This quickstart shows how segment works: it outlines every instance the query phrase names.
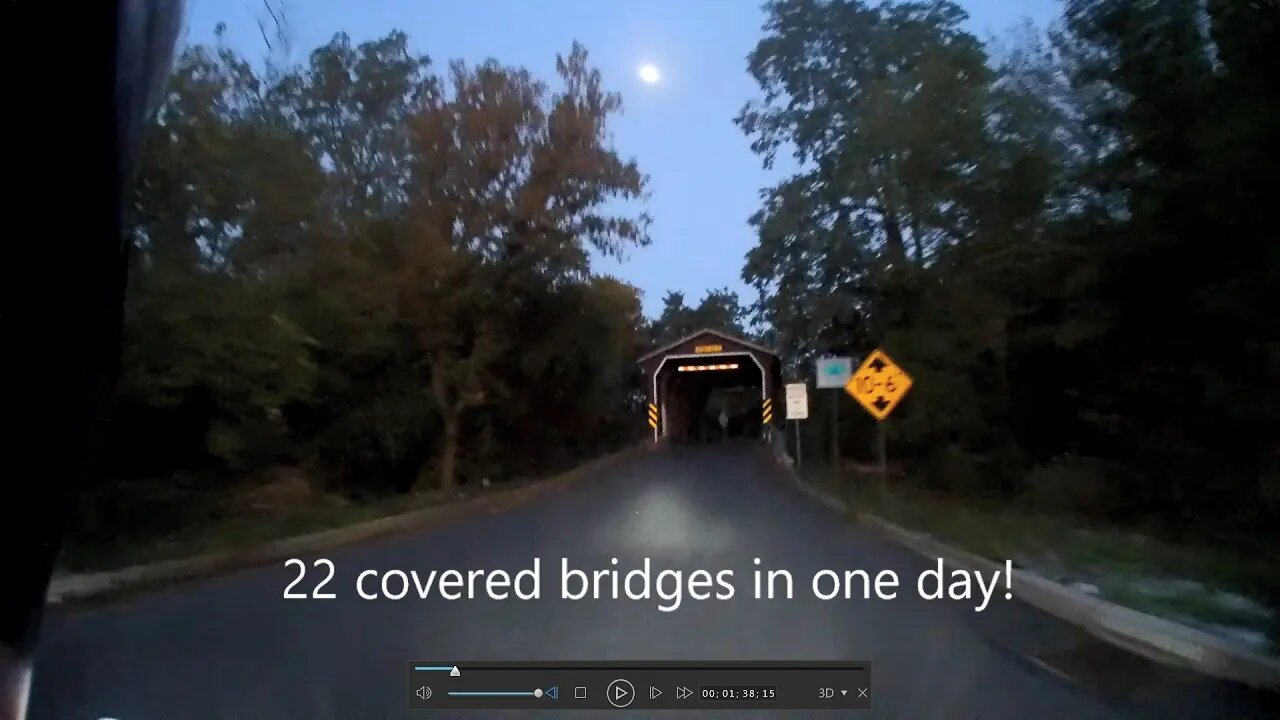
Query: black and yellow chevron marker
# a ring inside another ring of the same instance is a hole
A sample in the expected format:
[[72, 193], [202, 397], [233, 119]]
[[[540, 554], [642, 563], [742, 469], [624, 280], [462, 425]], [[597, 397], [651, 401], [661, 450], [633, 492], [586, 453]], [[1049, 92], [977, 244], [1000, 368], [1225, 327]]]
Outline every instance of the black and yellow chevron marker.
[[765, 425], [771, 423], [772, 417], [772, 400], [767, 398], [762, 401], [762, 421]]
[[649, 425], [656, 430], [659, 425], [659, 414], [658, 405], [649, 402], [648, 407], [648, 411]]

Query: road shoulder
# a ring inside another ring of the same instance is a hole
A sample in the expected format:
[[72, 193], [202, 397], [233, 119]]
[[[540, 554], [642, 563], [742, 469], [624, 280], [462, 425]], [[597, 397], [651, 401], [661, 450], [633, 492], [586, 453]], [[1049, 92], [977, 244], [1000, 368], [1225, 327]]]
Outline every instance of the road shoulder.
[[190, 557], [105, 571], [58, 575], [53, 578], [45, 599], [52, 608], [63, 609], [119, 600], [127, 596], [185, 581], [215, 576], [276, 562], [280, 560], [403, 533], [426, 530], [458, 522], [479, 514], [496, 514], [564, 489], [574, 483], [617, 464], [647, 449], [648, 444], [628, 448], [596, 458], [563, 473], [528, 485], [490, 492], [477, 496], [396, 515], [273, 541], [246, 548], [202, 554]]
[[[1154, 661], [1193, 670], [1202, 674], [1267, 690], [1280, 690], [1280, 661], [1200, 630], [1102, 600], [1022, 570], [1013, 569], [1015, 596], [1020, 600], [1046, 613], [1083, 629], [1104, 642]], [[1004, 570], [1003, 564], [945, 544], [927, 534], [902, 527], [869, 513], [857, 513], [854, 518], [861, 525], [894, 542], [930, 559], [940, 558], [951, 567], [990, 573]], [[779, 463], [781, 477], [804, 493], [833, 510], [848, 515], [849, 509], [845, 501], [824, 490], [804, 482], [785, 464]]]

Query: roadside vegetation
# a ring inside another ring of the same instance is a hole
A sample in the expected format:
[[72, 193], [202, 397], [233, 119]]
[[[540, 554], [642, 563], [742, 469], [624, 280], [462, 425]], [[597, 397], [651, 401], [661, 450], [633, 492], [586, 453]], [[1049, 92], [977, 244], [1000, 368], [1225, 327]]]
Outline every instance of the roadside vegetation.
[[[223, 46], [189, 46], [181, 55], [148, 142], [128, 217], [134, 249], [127, 300], [123, 371], [97, 483], [87, 491], [66, 558], [104, 564], [144, 562], [170, 544], [200, 547], [204, 533], [258, 536], [283, 523], [302, 529], [430, 502], [482, 483], [498, 486], [553, 473], [633, 441], [643, 427], [634, 360], [650, 342], [637, 288], [591, 270], [591, 256], [619, 256], [648, 243], [644, 174], [609, 144], [609, 120], [620, 110], [620, 98], [604, 89], [582, 46], [567, 47], [551, 80], [491, 62], [438, 64], [413, 52], [407, 35], [395, 33], [357, 45], [338, 34], [297, 67], [261, 67]], [[274, 494], [269, 520], [252, 507]]]
[[650, 242], [643, 202], [648, 182], [637, 163], [611, 146], [609, 121], [621, 110], [621, 97], [605, 89], [583, 46], [567, 48], [552, 79], [493, 63], [436, 62], [415, 52], [407, 34], [396, 32], [357, 45], [340, 33], [296, 67], [257, 62], [222, 44], [189, 46], [181, 53], [147, 143], [127, 219], [133, 253], [126, 307], [122, 375], [96, 481], [85, 491], [63, 561], [64, 570], [113, 567], [232, 547], [427, 506], [492, 487], [496, 490], [555, 474], [644, 436], [644, 397], [635, 360], [650, 348], [707, 325], [740, 332], [745, 310], [731, 291], [715, 289], [690, 307], [681, 293], [668, 293], [660, 319], [643, 317], [639, 289], [592, 269], [592, 258], [622, 257]]
[[[1280, 19], [1275, 4], [1208, 0], [1067, 0], [1063, 19], [1048, 31], [1024, 28], [986, 43], [966, 30], [964, 11], [952, 2], [887, 3], [780, 0], [768, 3], [765, 34], [748, 59], [762, 94], [743, 108], [737, 122], [765, 163], [797, 169], [771, 189], [755, 219], [760, 241], [747, 257], [743, 278], [760, 290], [755, 310], [798, 377], [812, 377], [812, 359], [826, 353], [859, 356], [880, 345], [913, 376], [916, 385], [886, 425], [889, 455], [904, 467], [898, 491], [921, 516], [906, 518], [938, 534], [957, 533], [983, 551], [1011, 551], [1028, 536], [1072, 531], [1056, 552], [1097, 556], [1127, 569], [1246, 576], [1249, 592], [1280, 610], [1280, 317], [1274, 308], [1280, 273], [1272, 197], [1279, 184], [1280, 99], [1269, 68]], [[874, 458], [875, 423], [845, 397], [837, 447], [867, 463]], [[832, 457], [828, 401], [824, 397], [804, 424], [806, 457]]]
[[803, 467], [804, 480], [853, 505], [855, 514], [868, 513], [910, 530], [926, 533], [938, 540], [998, 562], [1010, 560], [1017, 567], [1090, 595], [1199, 628], [1265, 652], [1280, 654], [1280, 647], [1268, 637], [1274, 626], [1273, 611], [1265, 602], [1274, 569], [1267, 555], [1236, 552], [1242, 541], [1211, 543], [1199, 538], [1177, 541], [1162, 536], [1157, 528], [1107, 523], [1042, 507], [1032, 498], [994, 500], [926, 490], [896, 473], [882, 489], [879, 472], [851, 461], [844, 464], [839, 475], [828, 465], [816, 461]]

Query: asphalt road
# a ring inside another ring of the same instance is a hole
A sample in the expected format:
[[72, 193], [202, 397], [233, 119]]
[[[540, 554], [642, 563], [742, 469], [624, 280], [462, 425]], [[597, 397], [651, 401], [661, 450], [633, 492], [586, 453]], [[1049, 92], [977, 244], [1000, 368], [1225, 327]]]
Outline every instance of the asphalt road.
[[[921, 601], [907, 582], [896, 600], [817, 600], [806, 583], [820, 569], [891, 569], [909, 581], [930, 565], [926, 560], [842, 519], [776, 477], [777, 467], [754, 447], [676, 447], [644, 454], [562, 491], [503, 513], [474, 517], [450, 527], [327, 552], [337, 571], [329, 586], [336, 599], [285, 600], [282, 594], [297, 572], [282, 565], [254, 569], [51, 617], [36, 671], [31, 718], [167, 720], [179, 718], [423, 718], [405, 709], [405, 660], [417, 658], [489, 660], [864, 660], [872, 662], [875, 709], [855, 716], [873, 718], [1064, 718], [1272, 718], [1274, 698], [1145, 663], [1102, 645], [1001, 593], [979, 614], [971, 601]], [[559, 561], [563, 556], [576, 568], [635, 568], [648, 556], [656, 570], [732, 569], [738, 593], [730, 600], [684, 601], [676, 612], [659, 612], [656, 600], [559, 600]], [[360, 570], [523, 569], [542, 559], [542, 600], [362, 600], [354, 590]], [[749, 584], [755, 556], [768, 568], [786, 568], [796, 577], [795, 599], [755, 600]], [[777, 713], [758, 717], [820, 717], [820, 713]]]

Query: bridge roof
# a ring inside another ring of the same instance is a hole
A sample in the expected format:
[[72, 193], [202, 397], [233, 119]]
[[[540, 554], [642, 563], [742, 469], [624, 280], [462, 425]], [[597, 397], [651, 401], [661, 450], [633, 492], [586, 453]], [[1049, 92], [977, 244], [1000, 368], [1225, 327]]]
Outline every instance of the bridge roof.
[[763, 346], [712, 328], [702, 328], [669, 344], [655, 350], [639, 358], [637, 362], [642, 364], [651, 359], [670, 352], [675, 349], [705, 336], [713, 336], [733, 346], [723, 352], [743, 352], [751, 350], [778, 358], [778, 354], [774, 351]]

